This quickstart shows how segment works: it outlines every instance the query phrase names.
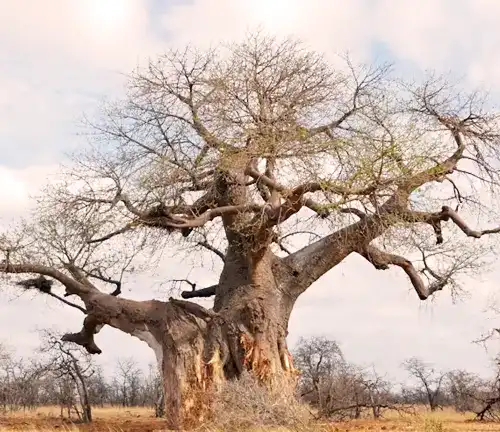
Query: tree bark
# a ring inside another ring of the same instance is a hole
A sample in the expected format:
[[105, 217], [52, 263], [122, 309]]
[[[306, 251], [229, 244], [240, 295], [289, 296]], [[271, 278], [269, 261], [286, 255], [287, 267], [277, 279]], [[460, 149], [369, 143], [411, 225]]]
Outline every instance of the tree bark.
[[234, 251], [229, 251], [216, 293], [213, 310], [208, 310], [194, 303], [171, 299], [167, 302], [153, 300], [138, 302], [92, 291], [81, 296], [89, 312], [79, 333], [65, 335], [64, 339], [85, 346], [90, 353], [101, 353], [94, 340], [94, 335], [106, 324], [130, 334], [147, 343], [154, 351], [163, 375], [164, 389], [165, 415], [168, 427], [176, 430], [193, 426], [206, 418], [211, 391], [216, 391], [225, 380], [237, 378], [244, 370], [250, 371], [264, 383], [270, 385], [280, 382], [281, 378], [295, 374], [286, 342], [289, 317], [297, 296], [292, 294], [294, 276], [290, 268], [268, 250], [256, 258]]

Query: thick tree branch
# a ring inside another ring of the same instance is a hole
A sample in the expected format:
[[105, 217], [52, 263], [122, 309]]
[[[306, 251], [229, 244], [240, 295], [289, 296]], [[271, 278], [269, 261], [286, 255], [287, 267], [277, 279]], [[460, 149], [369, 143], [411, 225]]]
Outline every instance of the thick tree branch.
[[199, 216], [191, 219], [176, 215], [171, 215], [168, 217], [160, 217], [149, 220], [142, 221], [142, 225], [164, 228], [175, 228], [177, 229], [201, 227], [208, 222], [218, 217], [228, 215], [235, 215], [241, 213], [256, 213], [262, 211], [264, 206], [253, 203], [247, 204], [223, 206], [207, 210]]
[[206, 321], [207, 321], [219, 315], [217, 313], [207, 309], [198, 304], [192, 302], [188, 302], [181, 300], [170, 298], [169, 302], [174, 305], [193, 315]]
[[371, 245], [369, 245], [360, 249], [358, 253], [367, 259], [376, 269], [385, 270], [389, 268], [389, 265], [394, 265], [403, 269], [410, 279], [411, 282], [417, 293], [420, 300], [425, 300], [437, 291], [441, 291], [448, 282], [448, 278], [440, 278], [438, 279], [427, 287], [425, 285], [418, 272], [410, 261], [403, 257], [383, 251]]
[[321, 191], [337, 194], [343, 198], [359, 196], [367, 196], [372, 194], [381, 188], [389, 186], [397, 182], [392, 179], [381, 179], [367, 186], [359, 188], [354, 188], [328, 181], [318, 181], [305, 183], [291, 189], [288, 189], [275, 180], [259, 172], [251, 163], [246, 169], [245, 173], [259, 182], [273, 190], [278, 192], [286, 200], [282, 205], [274, 209], [269, 220], [272, 224], [277, 224], [282, 223], [305, 206], [317, 213], [320, 217], [325, 218], [330, 214], [328, 207], [315, 202], [310, 198], [304, 195]]
[[378, 213], [369, 216], [360, 211], [349, 208], [344, 209], [345, 213], [357, 214], [360, 220], [320, 239], [306, 246], [283, 259], [284, 263], [300, 273], [296, 278], [297, 287], [296, 291], [297, 295], [301, 293], [324, 274], [337, 265], [352, 253], [357, 251], [360, 245], [368, 244], [381, 235], [391, 226], [398, 222], [398, 218], [394, 216], [402, 211], [402, 205], [406, 205], [405, 194], [398, 191], [379, 208]]
[[157, 210], [153, 213], [145, 214], [145, 216], [132, 222], [117, 230], [98, 238], [89, 240], [88, 243], [96, 243], [105, 241], [111, 238], [124, 233], [138, 226], [146, 226], [166, 229], [167, 231], [176, 229], [181, 230], [184, 236], [187, 236], [193, 228], [201, 227], [210, 221], [218, 217], [229, 215], [235, 215], [241, 213], [257, 213], [263, 210], [264, 206], [253, 203], [246, 203], [248, 204], [224, 206], [206, 209], [203, 213], [196, 217], [190, 217], [184, 214], [183, 215], [168, 213], [162, 210]]
[[34, 279], [29, 279], [20, 281], [15, 284], [23, 287], [28, 290], [31, 289], [35, 289], [39, 291], [43, 294], [49, 295], [57, 300], [86, 314], [87, 310], [79, 305], [65, 299], [52, 291], [53, 280], [47, 279], [42, 275]]
[[99, 332], [103, 325], [97, 317], [90, 313], [84, 320], [83, 326], [79, 333], [72, 333], [66, 334], [62, 337], [62, 341], [72, 342], [77, 344], [83, 347], [91, 354], [101, 354], [102, 352], [100, 348], [96, 344], [94, 339], [94, 335]]
[[348, 208], [341, 208], [339, 211], [344, 214], [352, 214], [356, 216], [360, 219], [364, 219], [368, 216], [364, 212], [360, 210], [355, 208], [350, 207]]
[[296, 295], [300, 294], [329, 270], [337, 265], [353, 252], [355, 252], [359, 246], [378, 237], [393, 223], [390, 218], [379, 215], [374, 215], [365, 218], [320, 239], [297, 251], [283, 259], [284, 263], [297, 271], [298, 275], [296, 278], [297, 286]]
[[217, 285], [211, 285], [211, 286], [192, 291], [183, 291], [181, 294], [182, 298], [187, 299], [199, 297], [211, 297], [215, 295], [215, 292], [217, 288]]
[[450, 220], [465, 234], [470, 237], [476, 238], [478, 239], [485, 235], [500, 233], [500, 226], [495, 228], [487, 229], [479, 231], [471, 228], [466, 223], [455, 210], [448, 206], [443, 206], [441, 211], [432, 213], [427, 212], [409, 211], [403, 212], [400, 217], [407, 222], [414, 223], [420, 222], [428, 224], [432, 226], [435, 232], [437, 240], [437, 244], [441, 244], [443, 241], [441, 222]]
[[186, 279], [181, 279], [171, 281], [174, 282], [185, 283], [191, 286], [192, 290], [190, 291], [182, 291], [181, 294], [182, 298], [187, 299], [193, 298], [197, 298], [210, 297], [215, 295], [217, 287], [217, 285], [213, 285], [206, 288], [196, 289], [197, 284]]
[[77, 281], [58, 270], [50, 267], [34, 264], [18, 264], [2, 263], [0, 266], [0, 273], [17, 274], [28, 273], [41, 275], [50, 277], [57, 280], [64, 285], [69, 293], [80, 296], [85, 295], [97, 290], [97, 289]]

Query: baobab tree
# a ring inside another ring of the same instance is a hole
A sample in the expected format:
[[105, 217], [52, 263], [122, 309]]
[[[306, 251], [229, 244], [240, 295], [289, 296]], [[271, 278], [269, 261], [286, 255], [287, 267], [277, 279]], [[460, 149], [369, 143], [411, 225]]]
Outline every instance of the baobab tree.
[[[259, 35], [209, 51], [188, 49], [167, 52], [130, 74], [124, 98], [105, 105], [100, 115], [90, 119], [89, 146], [76, 154], [57, 184], [49, 187], [30, 219], [1, 236], [0, 247], [4, 255], [0, 270], [12, 281], [21, 274], [39, 275], [23, 282], [23, 288], [37, 288], [86, 314], [81, 331], [66, 335], [64, 339], [84, 346], [91, 353], [101, 353], [94, 336], [107, 324], [142, 339], [155, 351], [165, 382], [166, 416], [171, 427], [180, 427], [200, 413], [200, 392], [249, 371], [268, 384], [295, 373], [286, 341], [289, 316], [299, 296], [347, 257], [356, 253], [377, 269], [399, 268], [406, 273], [420, 301], [447, 287], [454, 292], [459, 286], [460, 274], [479, 267], [490, 248], [483, 237], [500, 229], [473, 230], [466, 220], [489, 227], [499, 175], [497, 114], [477, 91], [469, 94], [433, 75], [418, 83], [403, 83], [388, 66], [356, 66], [347, 58], [342, 66], [331, 66], [323, 56], [308, 50], [298, 42]], [[199, 256], [204, 247], [222, 261], [218, 284], [198, 289], [197, 281], [177, 299], [166, 301], [134, 301], [120, 297], [123, 275], [146, 270], [152, 261], [146, 255], [188, 244], [187, 253]], [[213, 308], [205, 308], [190, 300], [199, 297], [213, 297]]]

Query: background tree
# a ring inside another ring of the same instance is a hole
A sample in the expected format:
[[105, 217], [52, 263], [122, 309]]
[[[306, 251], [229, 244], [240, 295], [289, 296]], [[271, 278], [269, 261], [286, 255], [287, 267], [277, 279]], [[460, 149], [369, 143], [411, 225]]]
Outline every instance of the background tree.
[[299, 390], [302, 398], [317, 408], [319, 416], [338, 419], [359, 418], [369, 409], [374, 418], [380, 418], [382, 410], [391, 408], [398, 409], [394, 401], [391, 384], [373, 370], [368, 370], [357, 366], [346, 361], [337, 343], [324, 337], [300, 338], [294, 353], [295, 364], [300, 372]]
[[345, 363], [341, 349], [336, 342], [325, 337], [312, 337], [307, 339], [303, 338], [299, 339], [297, 346], [293, 353], [296, 367], [300, 373], [300, 394], [307, 399], [318, 402], [321, 396], [320, 393], [321, 381], [329, 379], [335, 372], [343, 367]]
[[13, 351], [3, 346], [0, 355], [0, 395], [3, 411], [31, 410], [36, 408], [39, 399], [41, 395], [41, 387], [44, 369], [43, 365], [37, 360], [28, 358], [16, 357]]
[[118, 397], [122, 407], [134, 406], [138, 405], [139, 399], [140, 385], [142, 378], [142, 372], [139, 368], [135, 360], [131, 358], [124, 358], [122, 359], [118, 359], [115, 371], [115, 375], [113, 380], [115, 384], [115, 388], [118, 390]]
[[[495, 217], [488, 206], [496, 197], [498, 182], [498, 113], [476, 92], [469, 94], [433, 75], [418, 83], [404, 83], [385, 66], [355, 66], [347, 60], [344, 68], [333, 69], [321, 55], [306, 50], [299, 42], [257, 35], [204, 53], [192, 48], [167, 52], [131, 74], [124, 99], [106, 105], [100, 117], [90, 121], [93, 131], [88, 149], [76, 155], [62, 180], [48, 189], [35, 213], [24, 223], [0, 236], [0, 249], [4, 255], [0, 270], [7, 275], [36, 274], [43, 276], [21, 282], [24, 289], [36, 289], [82, 311], [86, 315], [82, 330], [63, 338], [83, 346], [91, 353], [101, 353], [93, 337], [106, 324], [142, 339], [153, 348], [162, 367], [168, 426], [177, 428], [199, 418], [201, 401], [196, 395], [247, 370], [269, 384], [294, 372], [286, 341], [288, 321], [296, 300], [315, 282], [350, 255], [358, 254], [380, 271], [396, 266], [405, 272], [421, 301], [447, 286], [454, 292], [459, 288], [459, 275], [483, 265], [488, 246], [486, 242], [470, 242], [500, 229], [473, 230], [465, 219], [488, 225]], [[176, 246], [184, 239], [191, 255], [199, 254], [202, 248], [212, 251], [221, 261], [218, 284], [201, 289], [191, 280], [192, 290], [183, 293], [183, 298], [215, 297], [211, 310], [183, 300], [137, 302], [118, 296], [129, 272], [146, 271], [163, 249]], [[316, 236], [296, 234], [312, 228]]]
[[483, 398], [484, 392], [488, 386], [488, 382], [475, 374], [462, 370], [455, 370], [448, 373], [446, 379], [446, 393], [452, 406], [459, 412], [477, 412], [479, 409], [480, 402]]
[[418, 358], [414, 357], [405, 361], [403, 365], [409, 374], [416, 380], [417, 386], [415, 389], [421, 396], [419, 397], [427, 402], [431, 411], [435, 411], [440, 406], [443, 395], [443, 389], [444, 381], [446, 377], [446, 373], [440, 372], [434, 369], [431, 365], [426, 363]]
[[107, 380], [101, 368], [96, 365], [94, 374], [87, 379], [87, 383], [89, 398], [90, 402], [92, 406], [98, 406], [102, 408], [107, 404], [112, 403], [111, 386]]
[[157, 366], [153, 364], [149, 364], [148, 373], [145, 379], [143, 390], [143, 405], [149, 405], [154, 406], [155, 410], [155, 417], [163, 417], [165, 413], [164, 406], [164, 395], [163, 391], [162, 378]]
[[76, 345], [63, 342], [61, 336], [46, 330], [43, 334], [43, 343], [40, 349], [41, 353], [46, 355], [45, 369], [51, 372], [58, 383], [60, 390], [61, 414], [64, 405], [67, 409], [69, 418], [71, 415], [71, 408], [75, 411], [80, 421], [87, 423], [92, 422], [92, 408], [89, 396], [89, 380], [94, 375], [96, 368], [91, 359], [89, 353], [85, 352], [82, 348]]

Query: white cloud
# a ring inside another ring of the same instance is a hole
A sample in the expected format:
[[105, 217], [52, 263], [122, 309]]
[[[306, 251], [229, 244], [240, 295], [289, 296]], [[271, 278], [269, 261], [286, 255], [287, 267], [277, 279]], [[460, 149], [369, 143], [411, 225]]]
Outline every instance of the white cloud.
[[3, 48], [33, 56], [43, 62], [42, 69], [49, 69], [63, 60], [67, 62], [75, 62], [86, 68], [90, 65], [122, 71], [122, 68], [130, 68], [138, 55], [143, 55], [151, 47], [151, 43], [147, 2], [143, 0], [88, 0], [84, 1], [74, 0], [53, 0], [40, 2], [36, 0], [19, 0], [15, 2], [0, 0], [0, 32]]
[[40, 192], [42, 187], [53, 180], [57, 171], [57, 165], [49, 165], [31, 166], [24, 168], [15, 169], [0, 165], [0, 222], [5, 223], [25, 214], [28, 209], [33, 207], [34, 203], [32, 198], [37, 196]]
[[399, 59], [411, 61], [422, 69], [435, 69], [441, 72], [450, 73], [466, 80], [472, 86], [485, 86], [496, 92], [500, 91], [500, 61], [496, 53], [500, 40], [500, 31], [497, 18], [500, 13], [500, 4], [493, 0], [464, 0], [458, 1], [446, 0], [438, 2], [427, 0], [416, 3], [410, 0], [393, 1], [389, 0], [379, 0], [371, 21], [375, 29], [375, 35], [388, 46]]
[[339, 0], [313, 0], [306, 2], [299, 0], [283, 1], [215, 0], [197, 0], [192, 3], [179, 4], [170, 8], [163, 17], [163, 24], [176, 44], [194, 43], [206, 46], [221, 41], [228, 41], [243, 37], [246, 32], [261, 28], [267, 32], [284, 36], [290, 35], [299, 37], [314, 49], [330, 54], [351, 51], [357, 56], [367, 56], [370, 50], [369, 41], [371, 30], [369, 23], [369, 9], [362, 0], [354, 0], [347, 2]]
[[20, 0], [15, 2], [0, 0], [0, 59], [5, 66], [0, 73], [0, 150], [5, 158], [0, 158], [0, 163], [10, 163], [18, 166], [53, 162], [62, 151], [70, 151], [82, 142], [76, 139], [77, 124], [84, 111], [89, 111], [105, 96], [115, 95], [122, 90], [124, 78], [121, 74], [129, 72], [142, 60], [150, 54], [158, 51], [158, 40], [152, 36], [146, 0], [91, 0], [87, 1], [63, 0], [38, 1], [34, 0]]

